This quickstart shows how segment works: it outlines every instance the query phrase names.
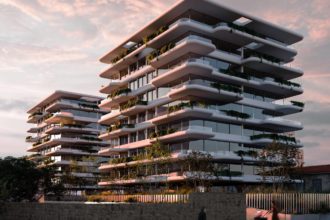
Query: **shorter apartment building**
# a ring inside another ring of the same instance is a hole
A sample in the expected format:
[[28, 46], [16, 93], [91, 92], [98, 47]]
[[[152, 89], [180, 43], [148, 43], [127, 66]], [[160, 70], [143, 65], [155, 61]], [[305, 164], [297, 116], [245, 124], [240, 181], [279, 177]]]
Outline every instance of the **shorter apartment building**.
[[330, 164], [326, 164], [328, 165], [322, 165], [308, 166], [296, 169], [293, 175], [296, 179], [297, 178], [301, 179], [303, 183], [299, 188], [300, 190], [305, 192], [324, 193], [329, 193], [330, 191]]
[[99, 173], [97, 168], [99, 163], [104, 159], [96, 153], [104, 146], [108, 144], [97, 137], [103, 128], [97, 122], [101, 116], [107, 113], [103, 110], [99, 109], [98, 104], [102, 98], [96, 96], [64, 91], [55, 91], [28, 111], [29, 116], [27, 122], [36, 125], [27, 131], [32, 134], [26, 137], [26, 142], [31, 144], [27, 151], [33, 153], [29, 158], [37, 163], [38, 167], [51, 166], [55, 167], [57, 177], [62, 180], [64, 185], [68, 190], [77, 192], [89, 190], [94, 190], [98, 188], [97, 184]]

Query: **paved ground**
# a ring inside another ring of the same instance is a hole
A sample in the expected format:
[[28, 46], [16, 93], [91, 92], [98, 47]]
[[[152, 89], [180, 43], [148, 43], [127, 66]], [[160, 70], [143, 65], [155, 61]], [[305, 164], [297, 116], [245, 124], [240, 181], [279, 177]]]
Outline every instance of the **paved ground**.
[[[260, 211], [264, 214], [266, 214], [267, 211], [265, 210], [261, 210], [253, 208], [247, 208], [246, 211], [247, 220], [254, 220], [254, 218], [256, 215], [258, 211]], [[291, 216], [290, 215], [280, 214], [279, 213], [280, 220], [291, 220]], [[267, 217], [268, 220], [271, 220], [271, 214], [268, 214], [264, 216]]]

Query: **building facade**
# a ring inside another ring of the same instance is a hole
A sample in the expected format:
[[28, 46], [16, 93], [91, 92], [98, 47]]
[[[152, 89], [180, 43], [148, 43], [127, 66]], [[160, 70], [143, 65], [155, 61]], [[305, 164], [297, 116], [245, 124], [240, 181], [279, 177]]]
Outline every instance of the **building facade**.
[[56, 179], [61, 179], [66, 189], [70, 191], [82, 191], [98, 189], [97, 183], [99, 178], [98, 164], [104, 159], [97, 154], [100, 148], [107, 145], [107, 143], [98, 138], [102, 128], [97, 122], [106, 112], [99, 109], [98, 105], [102, 97], [63, 91], [56, 91], [43, 100], [28, 111], [29, 116], [27, 122], [36, 125], [27, 131], [31, 134], [25, 140], [33, 145], [28, 148], [28, 152], [32, 152], [35, 154], [30, 155], [29, 159], [35, 161], [39, 167], [52, 166], [56, 171]]
[[[177, 186], [193, 177], [195, 170], [185, 166], [183, 161], [195, 152], [206, 153], [219, 168], [219, 184], [259, 183], [262, 179], [258, 173], [258, 162], [256, 155], [267, 145], [276, 142], [294, 147], [302, 147], [301, 142], [291, 135], [302, 128], [302, 123], [282, 118], [285, 116], [303, 111], [304, 104], [289, 98], [303, 93], [302, 86], [292, 80], [303, 75], [303, 71], [289, 66], [298, 52], [290, 46], [304, 39], [299, 34], [209, 0], [184, 0], [179, 2], [163, 14], [148, 24], [99, 60], [109, 65], [99, 76], [111, 80], [107, 85], [102, 87], [100, 92], [109, 95], [99, 106], [110, 112], [100, 118], [99, 123], [108, 127], [107, 131], [101, 134], [100, 138], [110, 142], [110, 146], [101, 150], [99, 155], [112, 157], [108, 163], [102, 164], [99, 168], [103, 176], [98, 185], [109, 187], [138, 187], [144, 184], [169, 184]], [[218, 180], [215, 176], [206, 178]]]
[[301, 179], [303, 184], [298, 184], [298, 189], [303, 192], [325, 193], [329, 193], [330, 191], [330, 165], [328, 164], [326, 165], [322, 165], [308, 166], [295, 169], [293, 173], [292, 174], [293, 178], [300, 179]]

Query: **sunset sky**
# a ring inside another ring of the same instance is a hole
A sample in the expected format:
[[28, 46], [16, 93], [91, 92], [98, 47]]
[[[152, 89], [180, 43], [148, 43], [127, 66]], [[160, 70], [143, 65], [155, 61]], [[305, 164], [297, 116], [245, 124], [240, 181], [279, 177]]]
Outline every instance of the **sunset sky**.
[[[57, 0], [0, 0], [0, 131], [0, 157], [9, 155], [18, 156], [26, 154], [26, 150], [29, 145], [25, 143], [26, 131], [32, 125], [26, 123], [27, 116], [26, 111], [41, 99], [57, 89], [100, 95], [98, 91], [101, 86], [106, 84], [107, 80], [102, 79], [97, 75], [107, 66], [98, 62], [100, 57], [124, 39], [138, 30], [148, 22], [162, 13], [177, 0], [170, 0]], [[233, 7], [296, 31], [304, 35], [305, 40], [293, 47], [300, 53], [293, 64], [304, 70], [305, 74], [298, 82], [302, 83], [305, 93], [292, 99], [306, 102], [305, 112], [289, 117], [303, 122], [305, 129], [297, 133], [297, 137], [304, 143], [306, 165], [329, 163], [330, 147], [330, 90], [330, 31], [330, 0], [217, 0], [225, 5]]]

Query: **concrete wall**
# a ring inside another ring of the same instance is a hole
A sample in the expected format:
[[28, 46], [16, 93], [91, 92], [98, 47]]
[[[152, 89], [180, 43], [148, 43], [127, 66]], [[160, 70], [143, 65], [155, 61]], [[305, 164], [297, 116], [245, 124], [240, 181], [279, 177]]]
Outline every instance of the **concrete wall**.
[[207, 220], [217, 219], [226, 220], [231, 220], [236, 219], [241, 220], [245, 220], [245, 196], [242, 194], [218, 193], [202, 193], [198, 194], [191, 194], [189, 202], [184, 204], [144, 204], [140, 203], [132, 204], [92, 204], [70, 203], [6, 203], [0, 205], [0, 219], [3, 220], [64, 220], [104, 220], [108, 219], [115, 220], [187, 220], [197, 220], [200, 210], [205, 206], [206, 212]]
[[[316, 174], [314, 175], [305, 175], [303, 176], [304, 184], [304, 189], [305, 191], [316, 192], [330, 192], [330, 174], [320, 174], [316, 175]], [[313, 181], [314, 179], [318, 179], [321, 181], [322, 187], [320, 188], [317, 186], [313, 185]]]

